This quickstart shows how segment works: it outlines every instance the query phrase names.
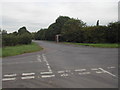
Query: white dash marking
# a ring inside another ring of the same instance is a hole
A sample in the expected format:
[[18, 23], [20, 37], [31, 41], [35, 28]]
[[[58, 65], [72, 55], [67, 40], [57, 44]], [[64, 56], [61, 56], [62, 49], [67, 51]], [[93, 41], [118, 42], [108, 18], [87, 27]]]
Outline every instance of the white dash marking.
[[17, 75], [18, 74], [7, 74], [9, 75], [4, 75], [4, 77], [13, 77]]
[[113, 67], [107, 67], [108, 69], [112, 69], [116, 67], [111, 66]]
[[5, 81], [16, 80], [16, 78], [3, 78], [2, 81]]
[[54, 75], [42, 75], [41, 77], [43, 78], [54, 77], [56, 76]]
[[82, 72], [84, 73], [79, 73], [79, 75], [83, 75], [90, 74], [90, 72]]
[[66, 71], [58, 71], [58, 73], [64, 73]]
[[28, 75], [34, 75], [36, 73], [24, 73], [22, 74], [23, 76]]
[[76, 69], [75, 71], [77, 72], [78, 71], [86, 71], [86, 69]]
[[117, 76], [107, 71], [102, 68], [98, 68], [101, 70], [105, 73], [106, 73], [114, 77], [115, 77]]
[[54, 72], [42, 72], [39, 74], [52, 74]]
[[60, 76], [65, 77], [69, 76], [67, 75], [69, 74], [63, 74]]
[[100, 74], [101, 73], [105, 73], [102, 71], [103, 72], [99, 71], [96, 71], [96, 73]]
[[41, 61], [40, 57], [42, 56], [38, 55], [37, 54], [37, 59], [40, 63]]
[[92, 68], [90, 69], [94, 71], [99, 70], [98, 68]]
[[32, 79], [36, 77], [34, 76], [28, 76], [24, 77], [21, 77], [21, 79]]

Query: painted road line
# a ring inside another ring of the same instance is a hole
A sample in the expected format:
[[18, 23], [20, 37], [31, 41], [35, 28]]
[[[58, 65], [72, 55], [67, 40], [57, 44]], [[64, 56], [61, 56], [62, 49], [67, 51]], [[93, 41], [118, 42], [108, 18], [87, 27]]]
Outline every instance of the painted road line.
[[52, 74], [54, 72], [42, 72], [39, 74]]
[[91, 70], [96, 71], [100, 69], [97, 68], [91, 68]]
[[30, 75], [35, 75], [35, 73], [22, 73], [23, 76]]
[[79, 75], [83, 75], [92, 74], [89, 72], [82, 72], [84, 73], [79, 73]]
[[37, 60], [40, 62], [42, 62], [40, 58], [42, 56], [38, 55], [37, 56]]
[[44, 78], [55, 77], [55, 75], [43, 75], [40, 77]]
[[21, 77], [21, 79], [32, 79], [36, 77], [34, 76], [28, 76], [24, 77]]
[[107, 71], [102, 68], [98, 68], [105, 73], [106, 73], [114, 77], [118, 77], [117, 76]]
[[64, 73], [66, 71], [58, 71], [58, 73]]
[[77, 72], [78, 71], [86, 71], [86, 69], [75, 69], [77, 70], [73, 70]]
[[2, 81], [7, 81], [16, 80], [16, 78], [3, 78]]
[[113, 66], [111, 67], [106, 67], [109, 69], [117, 68]]
[[67, 74], [61, 74], [61, 77], [67, 77], [69, 75]]
[[99, 74], [104, 73], [103, 71], [97, 71], [95, 72]]
[[65, 72], [71, 72], [71, 70], [65, 70]]
[[6, 74], [8, 75], [4, 75], [4, 77], [13, 77], [18, 75], [16, 74]]

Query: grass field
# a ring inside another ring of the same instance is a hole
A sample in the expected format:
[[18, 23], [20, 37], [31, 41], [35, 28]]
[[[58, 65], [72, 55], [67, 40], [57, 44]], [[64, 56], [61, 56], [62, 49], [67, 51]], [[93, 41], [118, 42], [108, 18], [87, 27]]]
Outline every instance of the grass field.
[[94, 47], [107, 48], [116, 48], [120, 47], [120, 45], [116, 44], [118, 43], [113, 44], [107, 43], [97, 43], [99, 44], [95, 43], [97, 44], [89, 43], [74, 43], [68, 42], [64, 42], [64, 44], [71, 44], [78, 45], [89, 46]]
[[32, 43], [28, 45], [21, 45], [13, 46], [9, 46], [2, 48], [2, 57], [12, 56], [21, 54], [26, 53], [28, 53], [42, 50], [43, 48], [39, 46], [39, 45], [35, 43]]

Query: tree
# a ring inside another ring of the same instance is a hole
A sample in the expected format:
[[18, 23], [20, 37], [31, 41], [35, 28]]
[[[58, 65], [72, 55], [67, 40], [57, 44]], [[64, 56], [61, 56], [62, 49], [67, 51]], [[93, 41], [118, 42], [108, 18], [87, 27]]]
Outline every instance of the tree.
[[18, 34], [20, 34], [20, 35], [25, 33], [29, 33], [30, 35], [30, 32], [25, 28], [27, 27], [22, 27], [18, 30]]
[[82, 21], [77, 19], [73, 19], [73, 18], [69, 20], [64, 24], [64, 25], [62, 29], [62, 34], [63, 38], [65, 41], [74, 42], [83, 42], [83, 33], [82, 28], [87, 25]]
[[55, 23], [51, 24], [48, 28], [48, 30], [46, 30], [46, 35], [45, 35], [47, 40], [55, 40], [55, 36], [58, 34], [60, 34], [63, 26], [64, 26], [65, 22], [67, 22], [70, 18], [66, 16], [60, 16], [56, 19]]

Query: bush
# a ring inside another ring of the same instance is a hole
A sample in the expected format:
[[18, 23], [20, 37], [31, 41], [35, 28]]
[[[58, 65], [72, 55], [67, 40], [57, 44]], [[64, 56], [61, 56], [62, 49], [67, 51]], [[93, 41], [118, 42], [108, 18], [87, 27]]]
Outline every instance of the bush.
[[17, 35], [10, 34], [4, 35], [2, 37], [2, 43], [3, 47], [6, 46], [13, 46], [23, 44], [30, 44], [32, 41], [31, 35], [27, 33], [20, 35], [15, 36]]

